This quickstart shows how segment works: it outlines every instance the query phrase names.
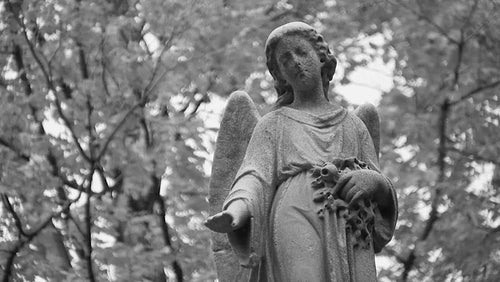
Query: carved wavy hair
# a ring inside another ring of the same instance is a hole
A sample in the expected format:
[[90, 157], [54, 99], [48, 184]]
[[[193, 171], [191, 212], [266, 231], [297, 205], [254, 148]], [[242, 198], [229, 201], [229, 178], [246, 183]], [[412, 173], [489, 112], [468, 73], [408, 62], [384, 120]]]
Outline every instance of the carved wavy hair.
[[275, 55], [276, 48], [281, 39], [287, 36], [300, 36], [308, 41], [316, 51], [320, 61], [324, 63], [321, 69], [322, 83], [324, 94], [328, 101], [328, 93], [329, 83], [333, 77], [337, 63], [336, 59], [322, 36], [312, 27], [304, 23], [298, 22], [294, 22], [279, 27], [270, 34], [266, 42], [265, 52], [267, 61], [266, 62], [269, 71], [273, 77], [275, 82], [275, 87], [278, 97], [274, 107], [276, 109], [291, 104], [294, 100], [294, 95], [292, 87], [285, 80], [279, 68]]

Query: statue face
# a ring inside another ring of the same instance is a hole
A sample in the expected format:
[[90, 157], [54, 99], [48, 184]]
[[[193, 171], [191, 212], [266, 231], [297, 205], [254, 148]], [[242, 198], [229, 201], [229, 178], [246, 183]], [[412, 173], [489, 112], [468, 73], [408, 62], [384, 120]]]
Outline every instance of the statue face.
[[283, 77], [294, 89], [297, 88], [311, 87], [312, 83], [317, 83], [319, 78], [321, 81], [321, 68], [323, 64], [320, 60], [316, 51], [307, 40], [299, 36], [284, 36], [277, 45], [275, 54], [278, 67]]

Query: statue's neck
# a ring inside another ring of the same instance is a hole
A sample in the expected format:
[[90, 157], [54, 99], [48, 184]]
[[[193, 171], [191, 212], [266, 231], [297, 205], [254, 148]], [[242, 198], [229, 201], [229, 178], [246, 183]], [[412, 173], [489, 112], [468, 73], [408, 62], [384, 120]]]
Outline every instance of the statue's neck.
[[324, 90], [321, 83], [316, 83], [312, 85], [305, 85], [302, 87], [293, 87], [294, 95], [294, 101], [288, 107], [312, 113], [318, 113], [323, 112], [326, 108], [330, 109], [335, 105], [330, 104], [324, 94]]

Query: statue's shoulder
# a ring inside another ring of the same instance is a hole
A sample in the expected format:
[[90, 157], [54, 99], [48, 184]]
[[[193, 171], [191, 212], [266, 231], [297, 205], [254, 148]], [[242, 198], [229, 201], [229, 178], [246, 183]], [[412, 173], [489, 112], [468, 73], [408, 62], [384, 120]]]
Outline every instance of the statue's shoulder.
[[274, 110], [269, 112], [262, 116], [259, 121], [256, 128], [267, 129], [274, 129], [277, 127], [279, 118], [281, 114], [279, 108], [278, 110]]

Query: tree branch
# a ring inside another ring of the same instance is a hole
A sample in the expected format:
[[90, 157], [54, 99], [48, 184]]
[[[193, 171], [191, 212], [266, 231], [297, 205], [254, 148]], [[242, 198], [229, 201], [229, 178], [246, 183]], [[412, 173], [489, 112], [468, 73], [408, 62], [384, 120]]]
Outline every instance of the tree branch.
[[97, 163], [104, 155], [109, 145], [113, 139], [114, 137], [130, 116], [136, 109], [144, 105], [146, 100], [142, 99], [144, 100], [140, 101], [127, 111], [126, 113], [111, 133], [106, 139], [106, 140], [99, 153], [96, 157], [95, 160]]
[[6, 6], [8, 9], [13, 15], [16, 21], [21, 28], [22, 33], [25, 40], [29, 48], [32, 55], [39, 66], [46, 81], [48, 85], [52, 85], [52, 82], [50, 78], [49, 72], [46, 68], [42, 62], [42, 61], [36, 52], [36, 51], [32, 42], [28, 38], [26, 25], [25, 25], [23, 20], [25, 15], [21, 14], [22, 13], [17, 14], [12, 6], [12, 4], [10, 1], [6, 1]]
[[18, 215], [15, 211], [6, 194], [2, 194], [1, 196], [2, 200], [3, 203], [9, 213], [10, 213], [14, 220], [16, 227], [17, 228], [19, 233], [18, 236], [19, 237], [23, 236], [28, 237], [28, 233], [25, 231], [23, 227], [20, 219]]
[[25, 245], [24, 241], [19, 241], [12, 250], [8, 252], [9, 254], [6, 261], [6, 264], [4, 268], [4, 275], [2, 279], [3, 282], [9, 282], [10, 278], [12, 274], [12, 270], [15, 258], [20, 250]]
[[52, 88], [51, 90], [53, 91], [54, 96], [54, 100], [56, 107], [57, 111], [63, 122], [68, 129], [77, 148], [82, 157], [88, 162], [91, 163], [92, 161], [91, 159], [83, 149], [75, 132], [71, 123], [68, 118], [64, 113], [62, 108], [61, 103], [58, 97], [56, 89]]
[[476, 12], [478, 6], [479, 0], [474, 0], [474, 2], [471, 7], [467, 16], [462, 25], [461, 30], [465, 30], [465, 29], [469, 23], [470, 24], [471, 21], [475, 12]]
[[46, 81], [47, 88], [53, 92], [55, 99], [54, 98], [57, 111], [63, 121], [65, 125], [69, 130], [77, 148], [81, 155], [86, 160], [90, 163], [91, 161], [89, 157], [85, 152], [80, 144], [72, 126], [69, 120], [65, 115], [62, 109], [61, 103], [58, 97], [57, 92], [58, 92], [52, 80], [50, 73], [50, 68], [48, 71], [42, 62], [41, 57], [37, 54], [33, 44], [29, 39], [27, 35], [26, 27], [23, 21], [24, 16], [15, 13], [11, 3], [7, 1], [7, 6], [11, 12], [14, 16], [17, 22], [20, 26], [24, 37], [32, 55], [40, 68]]
[[4, 138], [0, 136], [0, 144], [14, 152], [18, 157], [27, 162], [31, 161], [30, 160], [30, 156], [22, 152], [13, 144], [10, 142], [9, 142]]
[[202, 103], [207, 102], [209, 101], [209, 97], [207, 93], [205, 93], [201, 98], [195, 101], [194, 109], [192, 111], [189, 115], [189, 118], [191, 118], [195, 116], [195, 115]]
[[497, 81], [490, 82], [490, 83], [479, 86], [471, 90], [459, 98], [455, 100], [450, 102], [450, 106], [453, 106], [463, 101], [473, 97], [475, 95], [479, 94], [483, 91], [494, 88], [500, 85], [500, 80], [495, 80]]
[[[10, 203], [8, 197], [4, 192], [1, 195], [2, 200], [8, 211], [14, 219], [18, 231], [22, 236], [18, 241], [14, 248], [11, 250], [4, 268], [4, 275], [1, 281], [8, 282], [12, 273], [12, 269], [14, 262], [15, 258], [17, 254], [25, 245], [29, 243], [44, 229], [52, 222], [53, 218], [60, 216], [64, 212], [69, 209], [72, 204], [78, 201], [81, 195], [81, 191], [78, 196], [74, 199], [67, 201], [65, 205], [63, 205], [61, 209], [53, 213], [40, 223], [37, 228], [32, 228], [28, 230], [24, 230], [23, 225], [21, 221], [19, 216]], [[89, 176], [87, 176], [80, 185], [83, 191], [83, 186], [85, 182]]]
[[81, 188], [76, 181], [67, 179], [65, 175], [62, 174], [57, 160], [53, 152], [49, 148], [49, 152], [46, 156], [48, 163], [51, 165], [52, 169], [52, 175], [57, 177], [61, 180], [63, 184], [75, 189], [80, 190], [81, 192]]
[[[173, 248], [171, 240], [171, 236], [169, 231], [169, 227], [166, 221], [165, 222], [166, 209], [164, 201], [160, 194], [159, 195], [160, 189], [161, 181], [156, 175], [152, 175], [153, 184], [158, 186], [156, 190], [155, 197], [154, 201], [158, 204], [159, 209], [158, 214], [158, 219], [160, 220], [161, 230], [162, 228], [163, 238], [165, 243], [169, 248], [173, 250]], [[173, 260], [172, 267], [176, 276], [178, 282], [183, 282], [183, 271], [181, 266], [177, 260]]]
[[109, 97], [111, 96], [109, 89], [107, 80], [106, 75], [106, 64], [105, 59], [106, 61], [104, 50], [105, 50], [104, 46], [105, 42], [104, 38], [103, 38], [100, 45], [101, 53], [101, 57], [100, 59], [102, 71], [101, 76], [101, 78], [103, 85], [104, 90], [106, 95]]
[[85, 233], [80, 225], [80, 223], [74, 217], [71, 213], [68, 213], [68, 217], [73, 223], [80, 234], [85, 241], [87, 240], [86, 235], [86, 233]]
[[154, 66], [153, 72], [149, 81], [143, 91], [143, 92], [142, 96], [146, 96], [150, 93], [149, 92], [153, 90], [160, 78], [161, 79], [162, 78], [164, 74], [163, 74], [157, 79], [156, 83], [152, 84], [158, 72], [161, 65], [161, 60], [164, 53], [169, 50], [173, 42], [174, 37], [178, 34], [176, 34], [176, 29], [174, 28], [171, 33], [169, 37], [165, 43]]
[[500, 166], [500, 161], [498, 158], [481, 156], [476, 152], [467, 151], [461, 150], [452, 146], [447, 147], [448, 150], [458, 153], [463, 156], [471, 159], [476, 161], [478, 160], [479, 161], [488, 162]]
[[[25, 95], [29, 98], [33, 93], [31, 83], [27, 76], [27, 70], [25, 66], [21, 48], [18, 44], [14, 44], [12, 54], [18, 70], [20, 79], [23, 86]], [[38, 109], [31, 103], [29, 103], [30, 110], [34, 120], [38, 125], [40, 133], [45, 133], [42, 121], [38, 120], [37, 113]]]
[[33, 92], [32, 87], [31, 89], [31, 84], [27, 76], [26, 68], [25, 68], [22, 54], [22, 50], [20, 46], [18, 44], [14, 44], [12, 52], [15, 61], [19, 72], [19, 76], [24, 87], [24, 91], [26, 95], [26, 96], [30, 96]]
[[401, 281], [407, 281], [409, 273], [415, 266], [416, 262], [416, 250], [419, 244], [427, 239], [439, 217], [438, 206], [442, 196], [442, 186], [446, 177], [445, 171], [446, 165], [445, 159], [447, 155], [446, 139], [447, 123], [450, 107], [450, 102], [448, 98], [446, 98], [441, 105], [441, 113], [439, 121], [439, 137], [438, 158], [437, 162], [439, 171], [431, 204], [431, 209], [429, 216], [421, 233], [403, 264], [403, 271], [401, 275]]
[[458, 46], [457, 53], [457, 61], [456, 65], [454, 69], [454, 77], [452, 85], [453, 88], [456, 89], [458, 88], [458, 84], [459, 80], [461, 63], [462, 63], [463, 55], [465, 47], [465, 44], [464, 33], [462, 29], [460, 31], [460, 40], [457, 45]]
[[89, 78], [89, 74], [88, 67], [84, 50], [82, 45], [81, 42], [77, 41], [77, 43], [76, 43], [78, 48], [79, 62], [80, 70], [82, 74], [83, 79], [87, 79]]
[[88, 143], [90, 159], [93, 160], [95, 151], [94, 152], [95, 140], [95, 136], [93, 132], [93, 128], [94, 128], [92, 121], [93, 105], [92, 106], [91, 95], [89, 94], [88, 93], [86, 102], [87, 112], [87, 128], [89, 140], [89, 145]]
[[439, 33], [445, 37], [451, 42], [458, 45], [459, 43], [458, 41], [451, 37], [448, 33], [445, 28], [442, 27], [437, 24], [431, 19], [425, 15], [404, 4], [399, 1], [394, 2], [390, 0], [384, 0], [391, 4], [399, 6], [411, 12], [420, 19], [424, 20], [426, 22], [435, 28]]
[[95, 167], [93, 166], [90, 173], [89, 182], [87, 186], [87, 199], [85, 204], [86, 232], [86, 236], [87, 254], [86, 259], [89, 278], [90, 282], [94, 282], [96, 281], [93, 270], [92, 251], [93, 251], [92, 246], [92, 230], [91, 205], [92, 189], [93, 175], [95, 171]]

